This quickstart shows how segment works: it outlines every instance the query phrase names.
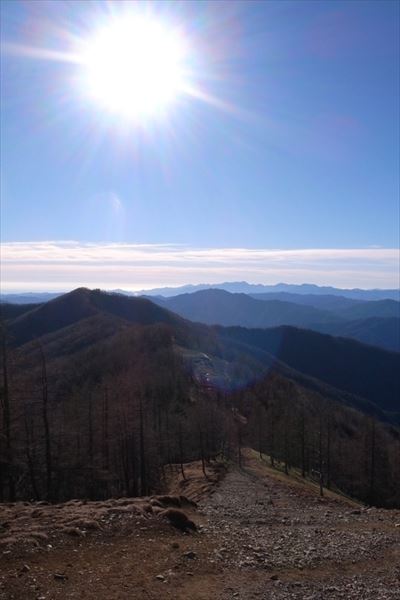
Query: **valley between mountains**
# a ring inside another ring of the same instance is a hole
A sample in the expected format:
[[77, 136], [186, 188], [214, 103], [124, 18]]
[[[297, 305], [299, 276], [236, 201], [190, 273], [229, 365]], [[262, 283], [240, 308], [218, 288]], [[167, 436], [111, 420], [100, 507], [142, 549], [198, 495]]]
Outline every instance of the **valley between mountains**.
[[[242, 468], [232, 465], [217, 470], [215, 464], [207, 467], [208, 480], [203, 477], [200, 463], [185, 464], [187, 480], [182, 480], [177, 467], [170, 481], [170, 489], [175, 493], [180, 492], [198, 500], [198, 508], [184, 509], [198, 526], [198, 532], [189, 534], [178, 531], [156, 514], [138, 513], [132, 502], [72, 503], [56, 506], [21, 503], [0, 507], [2, 524], [7, 521], [15, 540], [9, 546], [3, 543], [0, 558], [0, 599], [5, 600], [32, 600], [94, 598], [120, 599], [233, 600], [314, 599], [394, 600], [400, 598], [400, 511], [369, 508], [330, 492], [321, 498], [314, 483], [297, 475], [287, 476], [278, 469], [271, 469], [266, 456], [261, 460], [253, 450], [243, 450]], [[75, 520], [77, 533], [67, 532], [64, 524], [68, 517]]]

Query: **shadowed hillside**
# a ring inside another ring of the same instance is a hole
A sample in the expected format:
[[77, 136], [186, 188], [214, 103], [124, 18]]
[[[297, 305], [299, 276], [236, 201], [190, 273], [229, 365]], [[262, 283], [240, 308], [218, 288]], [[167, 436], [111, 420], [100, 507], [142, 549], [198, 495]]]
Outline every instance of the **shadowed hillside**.
[[217, 324], [225, 326], [240, 326], [254, 328], [266, 328], [284, 325], [290, 325], [354, 339], [389, 350], [400, 351], [400, 303], [392, 300], [387, 300], [363, 302], [338, 296], [279, 293], [283, 299], [270, 300], [271, 294], [259, 294], [251, 296], [214, 289], [208, 289], [193, 293], [176, 296], [171, 298], [151, 297], [154, 302], [175, 312], [188, 319], [208, 324]]
[[58, 330], [88, 318], [104, 314], [110, 315], [130, 322], [145, 325], [156, 323], [176, 323], [180, 321], [179, 317], [159, 307], [145, 298], [136, 298], [113, 294], [109, 294], [95, 290], [91, 290], [84, 288], [80, 288], [54, 299], [23, 314], [9, 323], [9, 333], [15, 344], [19, 345], [39, 337]]
[[316, 322], [329, 322], [339, 320], [327, 312], [315, 308], [311, 306], [299, 305], [278, 300], [264, 301], [257, 300], [245, 294], [234, 294], [218, 289], [210, 289], [189, 294], [185, 294], [171, 298], [154, 298], [154, 302], [166, 307], [184, 317], [193, 321], [197, 321], [207, 324], [220, 324], [225, 326], [238, 325], [249, 327], [269, 327], [284, 324], [301, 326], [305, 327]]
[[400, 354], [383, 350], [343, 338], [337, 338], [311, 331], [288, 327], [280, 327], [274, 329], [260, 330], [240, 328], [227, 328], [219, 330], [224, 339], [233, 339], [265, 350], [296, 370], [316, 378], [338, 388], [365, 398], [387, 411], [399, 411], [400, 383], [398, 376], [400, 365]]
[[21, 304], [16, 304], [5, 302], [0, 302], [0, 320], [7, 320], [14, 319], [21, 315], [25, 313], [33, 310], [37, 308], [41, 303]]
[[318, 294], [302, 294], [291, 292], [270, 292], [268, 293], [261, 293], [251, 294], [251, 297], [258, 300], [278, 300], [310, 306], [323, 310], [335, 310], [343, 308], [347, 308], [361, 303], [361, 301], [353, 298], [348, 298], [343, 296]]
[[311, 328], [323, 333], [327, 333], [331, 335], [352, 338], [357, 340], [363, 343], [375, 346], [391, 351], [400, 352], [400, 318], [388, 318], [371, 317], [371, 318], [348, 321], [343, 323], [333, 324], [326, 323], [314, 326]]
[[374, 317], [389, 318], [400, 318], [400, 302], [393, 300], [386, 299], [384, 300], [369, 302], [365, 302], [350, 306], [341, 309], [339, 313], [343, 318], [350, 319], [365, 319]]

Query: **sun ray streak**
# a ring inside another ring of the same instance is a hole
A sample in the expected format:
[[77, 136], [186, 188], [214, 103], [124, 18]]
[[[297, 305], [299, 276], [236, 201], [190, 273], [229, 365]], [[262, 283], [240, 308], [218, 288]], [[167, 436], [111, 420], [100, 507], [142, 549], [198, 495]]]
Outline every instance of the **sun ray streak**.
[[78, 64], [81, 62], [81, 58], [78, 53], [56, 50], [48, 48], [18, 44], [10, 42], [2, 42], [1, 47], [2, 53], [27, 58], [48, 61], [52, 61], [68, 63], [74, 63]]
[[213, 108], [247, 121], [254, 118], [254, 114], [241, 108], [211, 92], [204, 81], [211, 77], [211, 73], [201, 72], [202, 84], [199, 83], [199, 73], [196, 68], [195, 51], [192, 40], [177, 24], [169, 27], [154, 15], [117, 13], [107, 14], [90, 33], [82, 30], [79, 34], [69, 31], [67, 27], [58, 32], [61, 48], [22, 44], [6, 41], [1, 42], [2, 54], [26, 59], [70, 64], [76, 67], [75, 74], [69, 82], [74, 89], [73, 93], [83, 107], [87, 101], [96, 103], [100, 112], [130, 119], [138, 117], [137, 121], [144, 123], [148, 117], [162, 116], [170, 105], [180, 96], [199, 101]]

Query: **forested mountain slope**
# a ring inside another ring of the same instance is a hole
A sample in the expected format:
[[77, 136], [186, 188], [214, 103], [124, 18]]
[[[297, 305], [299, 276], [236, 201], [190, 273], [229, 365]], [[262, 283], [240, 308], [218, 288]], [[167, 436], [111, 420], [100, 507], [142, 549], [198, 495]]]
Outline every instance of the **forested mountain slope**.
[[40, 303], [32, 303], [20, 304], [4, 302], [0, 302], [0, 320], [7, 320], [14, 319], [19, 316], [25, 313], [35, 309], [39, 307]]
[[361, 301], [357, 299], [344, 297], [331, 294], [302, 294], [290, 292], [270, 292], [268, 293], [260, 293], [250, 294], [251, 297], [258, 300], [278, 300], [310, 306], [323, 310], [335, 310], [352, 306], [361, 303]]
[[[80, 289], [5, 323], [6, 335], [2, 349], [2, 403], [0, 449], [6, 460], [0, 473], [0, 497], [67, 499], [73, 497], [103, 498], [112, 495], [145, 493], [159, 488], [165, 463], [211, 457], [222, 451], [233, 457], [243, 438], [253, 445], [261, 444], [287, 462], [311, 469], [317, 464], [316, 437], [324, 414], [324, 437], [329, 436], [329, 452], [338, 447], [357, 455], [363, 465], [363, 449], [374, 422], [374, 437], [386, 452], [373, 463], [381, 465], [379, 502], [396, 503], [392, 474], [398, 433], [396, 428], [384, 423], [383, 410], [394, 409], [392, 395], [398, 392], [391, 370], [399, 356], [348, 341], [286, 327], [270, 330], [212, 327], [187, 321], [147, 300]], [[340, 456], [330, 456], [330, 477], [345, 490], [353, 489], [361, 498], [370, 494], [364, 474], [348, 473]], [[301, 422], [309, 432], [308, 442], [301, 432]], [[378, 398], [373, 394], [384, 383], [383, 394]], [[381, 422], [371, 420], [371, 414], [379, 417]], [[370, 372], [362, 369], [364, 362]]]
[[280, 300], [270, 300], [270, 294], [259, 294], [251, 296], [214, 289], [209, 289], [193, 293], [181, 295], [170, 298], [157, 297], [151, 298], [154, 302], [175, 312], [188, 319], [208, 324], [219, 324], [225, 326], [240, 326], [252, 328], [267, 328], [282, 325], [291, 325], [350, 338], [389, 350], [400, 351], [400, 303], [392, 300], [360, 302], [356, 300], [335, 296], [290, 294], [282, 292], [284, 299], [295, 298], [297, 302]]
[[99, 290], [91, 290], [84, 288], [79, 288], [69, 293], [63, 295], [22, 314], [17, 318], [11, 321], [8, 326], [9, 333], [14, 343], [18, 345], [52, 332], [56, 331], [85, 319], [103, 314], [112, 315], [130, 322], [144, 325], [154, 323], [178, 323], [181, 319], [144, 298], [136, 298], [113, 294], [104, 293]]
[[310, 306], [296, 304], [279, 300], [263, 301], [257, 300], [245, 294], [233, 294], [219, 289], [211, 289], [190, 294], [186, 294], [170, 298], [154, 298], [153, 301], [175, 312], [188, 319], [208, 324], [220, 324], [225, 326], [238, 325], [249, 327], [269, 327], [283, 324], [303, 326], [305, 327], [316, 322], [331, 322], [339, 319], [327, 312]]
[[399, 411], [400, 383], [398, 375], [400, 368], [400, 354], [365, 345], [348, 339], [334, 337], [307, 330], [286, 326], [272, 329], [219, 328], [219, 330], [224, 339], [233, 339], [265, 350], [296, 370], [326, 382], [335, 387], [363, 397], [389, 411]]
[[389, 351], [400, 352], [400, 318], [388, 318], [370, 317], [370, 318], [347, 321], [340, 323], [331, 324], [329, 323], [312, 325], [312, 329], [335, 336], [352, 338], [366, 344], [379, 347]]

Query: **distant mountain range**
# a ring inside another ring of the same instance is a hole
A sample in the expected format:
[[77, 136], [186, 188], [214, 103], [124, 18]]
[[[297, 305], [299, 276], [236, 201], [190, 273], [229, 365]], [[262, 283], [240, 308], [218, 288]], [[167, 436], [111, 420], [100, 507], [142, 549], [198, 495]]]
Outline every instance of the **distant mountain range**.
[[29, 292], [25, 293], [10, 293], [0, 294], [0, 303], [21, 304], [37, 304], [47, 302], [62, 295], [64, 293], [56, 293], [44, 292], [42, 293]]
[[184, 294], [169, 298], [151, 297], [154, 302], [171, 310], [190, 320], [210, 324], [220, 324], [225, 326], [238, 325], [249, 327], [270, 327], [280, 325], [293, 325], [306, 327], [315, 322], [331, 322], [336, 317], [323, 310], [310, 306], [297, 304], [279, 300], [258, 300], [243, 293], [232, 293], [218, 289], [209, 289], [188, 294]]
[[168, 297], [175, 296], [179, 294], [191, 293], [212, 288], [217, 289], [221, 289], [233, 293], [255, 294], [266, 293], [286, 293], [304, 295], [327, 295], [340, 296], [360, 300], [378, 300], [385, 299], [400, 300], [400, 290], [396, 289], [387, 289], [389, 290], [375, 289], [368, 290], [360, 289], [342, 289], [324, 286], [319, 286], [312, 284], [299, 284], [301, 285], [281, 283], [274, 285], [250, 284], [246, 282], [225, 282], [218, 284], [210, 284], [188, 285], [176, 288], [167, 287], [148, 290], [143, 290], [134, 294], [137, 295], [148, 295], [152, 296], [157, 295]]
[[184, 294], [170, 298], [152, 297], [154, 302], [188, 319], [210, 325], [237, 326], [252, 328], [265, 328], [288, 325], [315, 330], [333, 335], [353, 338], [359, 341], [391, 350], [400, 351], [400, 303], [393, 300], [358, 301], [334, 296], [303, 296], [308, 303], [299, 303], [302, 295], [285, 294], [284, 298], [294, 298], [294, 301], [269, 299], [277, 295], [259, 294], [251, 296], [244, 294], [233, 294], [219, 289], [210, 289], [188, 294]]
[[[238, 326], [253, 328], [265, 328], [288, 325], [309, 329], [332, 335], [352, 338], [364, 343], [395, 351], [400, 351], [400, 302], [391, 299], [362, 301], [331, 294], [297, 294], [285, 292], [279, 292], [256, 294], [231, 293], [220, 289], [210, 288], [205, 290], [168, 297], [158, 296], [147, 296], [148, 300], [189, 320], [209, 325]], [[3, 301], [0, 305], [0, 311], [5, 319], [16, 318], [29, 311], [33, 330], [42, 313], [40, 305], [44, 305], [52, 295], [47, 293], [44, 300], [37, 296], [40, 304], [25, 303], [15, 304]], [[120, 293], [121, 302], [129, 306], [129, 300], [133, 297]], [[109, 298], [116, 296], [117, 292], [102, 292], [100, 297]], [[89, 310], [88, 307], [81, 306], [80, 310]], [[34, 295], [28, 295], [29, 300], [33, 300]], [[56, 298], [70, 297], [67, 295]], [[76, 291], [71, 296], [75, 297]]]
[[[325, 296], [327, 303], [328, 296], [334, 304], [334, 297], [341, 296], [337, 302], [343, 305], [344, 299], [350, 299], [361, 301], [381, 300], [388, 299], [400, 301], [400, 289], [345, 289], [309, 284], [302, 284], [298, 285], [281, 283], [274, 285], [250, 284], [246, 282], [226, 282], [217, 284], [209, 284], [187, 285], [179, 287], [168, 287], [132, 292], [120, 289], [110, 291], [130, 296], [142, 296], [140, 295], [170, 297], [210, 289], [219, 289], [233, 293], [241, 293], [251, 295], [270, 294], [272, 299], [294, 301], [300, 304], [310, 304], [318, 308], [318, 296]], [[32, 292], [17, 294], [0, 294], [0, 301], [19, 304], [28, 303], [39, 303], [46, 302], [63, 294], [49, 292], [37, 293]], [[293, 295], [300, 296], [302, 300], [291, 298]]]
[[[398, 411], [400, 354], [383, 350], [351, 340], [286, 326], [266, 329], [250, 329], [235, 327], [210, 326], [189, 321], [146, 298], [138, 298], [81, 288], [16, 315], [9, 315], [5, 323], [9, 344], [19, 347], [19, 356], [26, 356], [28, 370], [38, 340], [55, 374], [54, 387], [62, 371], [67, 373], [72, 385], [79, 385], [89, 376], [81, 369], [88, 369], [86, 361], [94, 359], [109, 370], [119, 356], [129, 356], [129, 338], [137, 345], [141, 343], [141, 331], [150, 331], [145, 348], [158, 348], [159, 341], [167, 336], [182, 362], [182, 369], [190, 369], [195, 377], [208, 386], [215, 386], [221, 390], [233, 389], [275, 373], [331, 400], [354, 406], [361, 410], [383, 416]], [[288, 319], [298, 308], [288, 303], [273, 300], [271, 308], [268, 301], [257, 300], [241, 294], [231, 294], [221, 291], [209, 290], [175, 299], [175, 308], [180, 301], [182, 307], [188, 298], [195, 299], [197, 307], [213, 308], [212, 298], [218, 297], [217, 309], [228, 315], [227, 302], [235, 303], [229, 309], [233, 318], [235, 309], [241, 314], [248, 308], [249, 318], [260, 309], [257, 319], [284, 310]], [[320, 315], [321, 310], [303, 306], [302, 320], [310, 319], [312, 310]], [[90, 371], [97, 377], [94, 365]]]

